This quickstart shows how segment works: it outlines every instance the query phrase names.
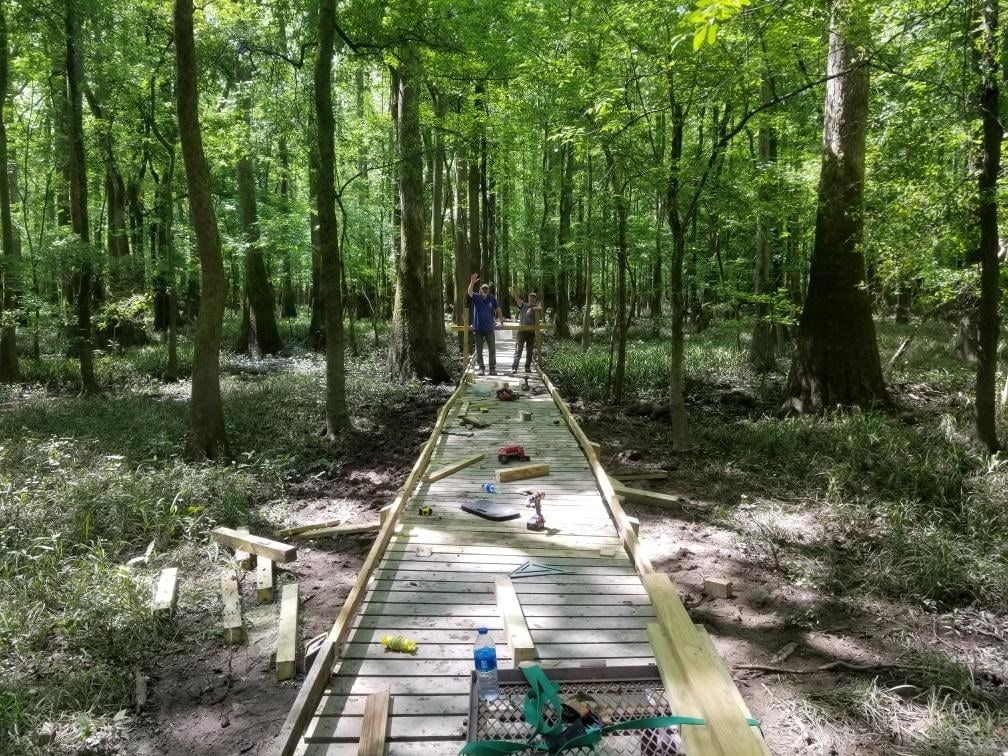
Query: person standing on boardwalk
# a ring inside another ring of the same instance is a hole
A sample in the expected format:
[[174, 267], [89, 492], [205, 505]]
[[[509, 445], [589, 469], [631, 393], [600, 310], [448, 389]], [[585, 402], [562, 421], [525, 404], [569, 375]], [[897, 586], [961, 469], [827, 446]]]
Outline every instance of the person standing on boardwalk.
[[516, 338], [516, 345], [511, 373], [517, 372], [523, 348], [526, 350], [525, 373], [531, 372], [532, 359], [536, 333], [534, 329], [542, 309], [538, 304], [538, 298], [536, 292], [529, 292], [527, 302], [523, 300], [517, 286], [512, 286], [512, 293], [513, 298], [520, 311], [519, 320], [519, 328]]
[[498, 302], [495, 297], [491, 294], [487, 283], [482, 284], [478, 295], [474, 293], [474, 287], [479, 279], [478, 273], [473, 273], [468, 288], [468, 294], [472, 301], [472, 314], [471, 327], [474, 333], [474, 346], [477, 356], [477, 361], [480, 375], [485, 375], [483, 352], [484, 341], [488, 347], [489, 367], [489, 375], [496, 375], [495, 318], [503, 322], [503, 316]]

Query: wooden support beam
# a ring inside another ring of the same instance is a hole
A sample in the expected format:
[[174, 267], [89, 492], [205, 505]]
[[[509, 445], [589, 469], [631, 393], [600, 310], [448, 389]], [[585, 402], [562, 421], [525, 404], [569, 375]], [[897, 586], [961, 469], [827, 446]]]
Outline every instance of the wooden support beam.
[[485, 454], [479, 453], [465, 458], [459, 461], [441, 468], [425, 476], [424, 481], [428, 483], [432, 483], [447, 477], [480, 461], [485, 458]]
[[495, 589], [497, 605], [502, 619], [507, 642], [512, 654], [513, 662], [516, 666], [525, 661], [533, 661], [539, 658], [530, 634], [517, 594], [509, 576], [496, 576], [495, 581]]
[[638, 518], [630, 516], [628, 519], [629, 524], [635, 535], [639, 536], [639, 532], [640, 522]]
[[601, 446], [598, 442], [588, 441], [589, 446], [592, 450], [594, 454], [596, 459], [599, 459], [601, 455]]
[[277, 680], [281, 681], [294, 678], [295, 672], [299, 602], [299, 589], [297, 583], [290, 583], [283, 586], [282, 591], [276, 655], [276, 670]]
[[213, 539], [237, 549], [243, 549], [257, 555], [266, 557], [277, 563], [287, 563], [295, 560], [297, 556], [297, 550], [295, 546], [258, 536], [250, 535], [231, 528], [219, 527], [210, 532]]
[[[704, 729], [711, 735], [713, 746], [711, 750], [701, 749], [687, 742], [689, 753], [701, 756], [705, 753], [722, 754], [726, 756], [766, 756], [768, 752], [764, 744], [755, 736], [737, 704], [736, 695], [731, 689], [734, 685], [726, 685], [723, 676], [708, 654], [668, 575], [653, 573], [642, 578], [656, 612], [661, 630], [685, 680], [679, 688], [681, 695], [689, 699], [685, 713], [697, 709], [707, 724]], [[653, 646], [659, 646], [652, 630], [649, 624], [649, 635]], [[666, 652], [656, 647], [656, 659], [659, 653], [668, 656]]]
[[294, 535], [294, 540], [307, 540], [325, 537], [331, 537], [345, 535], [350, 535], [377, 531], [381, 526], [381, 521], [373, 521], [371, 522], [336, 526], [302, 532]]
[[379, 510], [379, 523], [383, 526], [388, 518], [393, 514], [393, 509], [391, 504], [383, 507]]
[[[247, 571], [251, 570], [254, 565], [254, 556], [247, 550], [240, 547], [236, 547], [234, 553], [234, 560], [237, 566], [241, 569]], [[246, 535], [249, 534], [249, 528], [246, 526], [240, 526], [235, 529], [238, 533]]]
[[470, 402], [466, 401], [461, 404], [458, 414], [458, 417], [461, 417], [469, 413]]
[[236, 574], [231, 569], [221, 574], [221, 588], [223, 608], [223, 629], [225, 642], [229, 644], [238, 644], [244, 641], [244, 630], [240, 606], [240, 595]]
[[273, 601], [274, 581], [274, 562], [266, 558], [262, 557], [257, 560], [256, 576], [257, 580], [256, 596], [259, 603], [268, 603]]
[[160, 618], [170, 618], [174, 613], [178, 596], [178, 571], [176, 567], [169, 567], [162, 570], [153, 596], [151, 609], [154, 616]]
[[330, 519], [330, 520], [290, 527], [274, 531], [275, 536], [281, 538], [293, 536], [308, 531], [323, 528], [334, 527], [340, 525], [342, 521], [341, 519]]
[[377, 693], [371, 694], [367, 697], [364, 710], [359, 744], [357, 752], [358, 756], [384, 756], [385, 749], [390, 696], [388, 689]]
[[624, 486], [619, 480], [609, 479], [615, 494], [635, 503], [668, 509], [679, 509], [682, 505], [681, 497]]
[[546, 476], [550, 474], [550, 466], [546, 463], [538, 463], [518, 466], [499, 468], [494, 471], [494, 477], [496, 482], [506, 482]]

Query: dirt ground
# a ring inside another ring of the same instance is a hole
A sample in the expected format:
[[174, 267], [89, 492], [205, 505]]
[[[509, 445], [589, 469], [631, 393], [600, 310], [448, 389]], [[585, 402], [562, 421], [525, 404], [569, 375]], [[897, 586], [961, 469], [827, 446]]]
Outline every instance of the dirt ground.
[[[824, 719], [817, 694], [833, 689], [843, 677], [858, 674], [898, 687], [899, 670], [871, 669], [861, 672], [839, 669], [797, 675], [738, 669], [738, 665], [754, 664], [808, 670], [837, 660], [850, 665], [898, 665], [909, 646], [928, 646], [971, 661], [996, 684], [1005, 685], [1003, 629], [966, 615], [931, 615], [894, 604], [831, 602], [805, 588], [788, 573], [780, 555], [758, 529], [745, 527], [746, 512], [757, 522], [759, 514], [772, 513], [778, 527], [794, 533], [796, 541], [815, 539], [820, 525], [813, 513], [755, 496], [739, 508], [742, 516], [739, 527], [715, 524], [715, 504], [705, 500], [701, 486], [677, 484], [673, 461], [661, 444], [659, 423], [584, 406], [575, 408], [590, 438], [603, 439], [602, 461], [610, 472], [672, 470], [668, 481], [642, 485], [685, 497], [681, 510], [664, 511], [627, 504], [628, 513], [641, 519], [641, 543], [655, 567], [671, 574], [695, 622], [706, 624], [774, 753], [858, 756], [893, 753], [891, 740], [901, 741], [901, 728], [925, 725], [925, 720], [882, 723], [849, 715]], [[238, 647], [226, 647], [213, 627], [211, 606], [183, 600], [173, 653], [160, 657], [148, 673], [149, 702], [130, 733], [125, 751], [138, 754], [266, 754], [289, 709], [304, 675], [300, 659], [297, 679], [277, 684], [271, 657], [278, 604], [255, 605], [255, 573], [245, 573], [242, 584], [248, 642]], [[438, 393], [409, 407], [392, 408], [343, 447], [330, 474], [300, 481], [292, 487], [290, 525], [339, 518], [347, 523], [374, 520], [378, 509], [393, 500], [428, 434], [442, 397]], [[371, 544], [370, 536], [313, 542], [299, 551], [299, 559], [279, 572], [278, 584], [297, 579], [302, 586], [303, 639], [329, 630]], [[735, 595], [729, 599], [713, 598], [703, 592], [704, 577], [724, 577], [733, 581]]]

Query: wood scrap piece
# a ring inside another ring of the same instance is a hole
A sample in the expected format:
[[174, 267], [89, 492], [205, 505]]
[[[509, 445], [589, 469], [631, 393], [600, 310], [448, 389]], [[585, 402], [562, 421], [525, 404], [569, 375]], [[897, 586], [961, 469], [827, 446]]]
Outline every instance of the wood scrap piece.
[[789, 642], [782, 647], [770, 660], [770, 664], [779, 664], [787, 660], [797, 649], [797, 644], [794, 642]]
[[281, 597], [281, 604], [276, 655], [276, 670], [277, 680], [281, 681], [293, 678], [295, 673], [296, 647], [299, 603], [299, 589], [297, 583], [290, 583], [283, 586]]
[[357, 752], [358, 756], [384, 756], [386, 739], [388, 714], [390, 697], [388, 689], [368, 695], [364, 710], [359, 744]]
[[468, 412], [470, 407], [470, 402], [466, 401], [461, 404], [459, 412], [457, 413], [459, 417], [462, 417], [469, 413]]
[[257, 555], [266, 557], [277, 563], [287, 563], [295, 560], [297, 556], [297, 550], [296, 546], [258, 536], [242, 533], [234, 529], [223, 527], [217, 527], [211, 533], [213, 539], [237, 549], [242, 549]]
[[259, 558], [257, 562], [256, 574], [257, 582], [256, 594], [258, 602], [263, 603], [273, 602], [274, 574], [274, 562], [266, 558]]
[[485, 454], [481, 453], [472, 455], [447, 466], [441, 468], [425, 476], [425, 482], [432, 483], [438, 481], [478, 462], [485, 458]]
[[224, 639], [227, 644], [240, 644], [244, 639], [244, 630], [241, 613], [239, 588], [236, 574], [229, 569], [221, 575], [221, 588], [223, 607], [223, 617]]
[[470, 414], [460, 417], [460, 422], [465, 425], [477, 428], [486, 428], [490, 425], [481, 420]]
[[722, 578], [705, 578], [704, 583], [704, 591], [709, 595], [716, 598], [722, 598], [727, 599], [733, 597], [733, 585], [732, 581]]
[[135, 666], [132, 669], [134, 681], [134, 701], [136, 709], [139, 712], [145, 705], [147, 701], [147, 679], [139, 667]]
[[378, 521], [336, 526], [318, 529], [295, 534], [294, 540], [307, 540], [325, 537], [329, 537], [345, 535], [351, 535], [376, 531], [380, 528], [382, 522]]
[[505, 576], [496, 576], [495, 581], [495, 589], [497, 605], [502, 619], [505, 635], [515, 664], [538, 659], [538, 655], [530, 634], [517, 594], [509, 577]]
[[178, 596], [177, 567], [168, 567], [161, 571], [152, 602], [152, 613], [155, 617], [164, 618], [169, 618], [174, 614]]
[[667, 472], [662, 471], [660, 472], [648, 472], [630, 473], [610, 474], [610, 478], [624, 483], [634, 481], [663, 480], [667, 480], [668, 476]]
[[[251, 569], [254, 565], [254, 556], [247, 550], [240, 547], [235, 547], [234, 560], [240, 569], [247, 571]], [[240, 526], [235, 529], [238, 533], [247, 535], [250, 532], [248, 526]]]
[[323, 528], [334, 527], [340, 525], [342, 521], [339, 519], [330, 519], [330, 520], [290, 527], [274, 531], [275, 537], [289, 537], [307, 531]]
[[[668, 575], [663, 573], [654, 573], [641, 577], [659, 618], [658, 633], [654, 633], [655, 622], [648, 625], [649, 636], [656, 652], [666, 655], [685, 677], [685, 684], [679, 687], [680, 696], [689, 699], [688, 710], [699, 710], [706, 724], [702, 729], [711, 735], [715, 749], [709, 752], [745, 756], [765, 756], [769, 753], [765, 745], [753, 732], [738, 706], [733, 684], [726, 682], [707, 652]], [[687, 741], [688, 753], [708, 752], [692, 746]], [[655, 636], [664, 636], [669, 650], [660, 649], [661, 639]]]
[[531, 464], [497, 469], [494, 472], [495, 482], [504, 482], [534, 478], [550, 475], [550, 467], [548, 463]]
[[615, 494], [633, 502], [661, 508], [681, 508], [683, 501], [681, 497], [640, 489], [628, 487], [619, 481], [610, 477], [610, 481]]

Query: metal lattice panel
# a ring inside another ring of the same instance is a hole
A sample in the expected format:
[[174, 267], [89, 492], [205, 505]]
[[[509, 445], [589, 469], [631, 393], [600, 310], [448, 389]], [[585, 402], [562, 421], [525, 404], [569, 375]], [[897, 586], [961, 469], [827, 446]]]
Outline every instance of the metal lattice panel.
[[[579, 703], [585, 705], [606, 724], [625, 722], [637, 719], [676, 714], [672, 710], [656, 668], [650, 667], [620, 667], [589, 669], [545, 669], [550, 679], [558, 684], [560, 701], [568, 704]], [[533, 735], [533, 729], [524, 718], [524, 699], [530, 688], [519, 670], [500, 670], [500, 696], [491, 702], [479, 699], [473, 687], [468, 737], [469, 741], [480, 740], [528, 741]], [[635, 730], [605, 734], [597, 747], [572, 749], [563, 752], [574, 756], [594, 754], [601, 756], [679, 756], [685, 753], [677, 726], [668, 728]], [[556, 721], [557, 714], [548, 708], [542, 712], [544, 720], [551, 724]]]

